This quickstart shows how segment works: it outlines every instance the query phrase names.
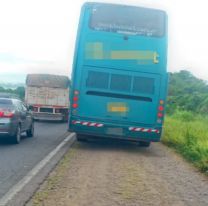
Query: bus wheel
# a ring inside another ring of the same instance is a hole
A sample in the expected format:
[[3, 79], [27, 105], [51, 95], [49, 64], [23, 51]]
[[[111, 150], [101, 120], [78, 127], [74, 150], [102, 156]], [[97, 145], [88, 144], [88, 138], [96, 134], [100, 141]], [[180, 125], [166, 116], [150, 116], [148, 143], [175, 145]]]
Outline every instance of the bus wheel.
[[77, 141], [80, 141], [84, 142], [88, 141], [87, 137], [83, 135], [77, 134]]
[[144, 147], [149, 147], [151, 143], [152, 142], [139, 141], [139, 146]]

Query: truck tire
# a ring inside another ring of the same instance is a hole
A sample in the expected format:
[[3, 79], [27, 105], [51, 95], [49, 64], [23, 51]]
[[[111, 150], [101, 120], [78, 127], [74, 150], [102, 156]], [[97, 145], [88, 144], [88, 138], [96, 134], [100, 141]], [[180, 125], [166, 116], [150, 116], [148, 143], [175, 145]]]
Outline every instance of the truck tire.
[[17, 144], [19, 144], [21, 140], [21, 127], [22, 126], [18, 125], [15, 133], [12, 137], [12, 143]]
[[63, 117], [62, 122], [68, 122], [68, 113], [63, 113]]

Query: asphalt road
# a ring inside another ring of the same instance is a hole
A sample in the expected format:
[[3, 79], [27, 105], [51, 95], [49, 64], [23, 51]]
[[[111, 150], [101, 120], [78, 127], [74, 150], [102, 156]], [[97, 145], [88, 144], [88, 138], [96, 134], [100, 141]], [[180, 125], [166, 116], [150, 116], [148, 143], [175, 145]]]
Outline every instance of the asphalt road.
[[35, 122], [35, 136], [32, 138], [27, 138], [23, 133], [21, 143], [18, 145], [13, 145], [5, 139], [0, 139], [0, 198], [15, 184], [20, 180], [37, 164], [50, 152], [63, 140], [66, 135], [67, 129], [67, 124], [63, 123], [41, 122]]

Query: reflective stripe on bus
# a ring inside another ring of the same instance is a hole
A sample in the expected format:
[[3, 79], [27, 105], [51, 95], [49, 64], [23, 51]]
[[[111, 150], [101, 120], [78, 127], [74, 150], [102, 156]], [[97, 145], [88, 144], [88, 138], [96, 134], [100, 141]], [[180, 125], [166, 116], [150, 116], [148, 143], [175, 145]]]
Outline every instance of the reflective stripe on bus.
[[72, 121], [73, 124], [80, 124], [84, 126], [97, 127], [103, 127], [104, 125], [104, 124], [93, 122], [78, 121]]
[[[128, 129], [133, 132], [143, 132], [154, 133], [158, 133], [159, 135], [160, 131], [158, 129], [148, 128], [132, 127], [129, 127]], [[84, 126], [95, 127], [102, 127], [105, 125], [103, 124], [94, 122], [80, 121], [72, 121], [72, 124], [79, 124]]]
[[143, 132], [154, 133], [158, 133], [159, 135], [160, 131], [158, 129], [146, 128], [133, 127], [129, 127], [129, 130], [135, 132]]

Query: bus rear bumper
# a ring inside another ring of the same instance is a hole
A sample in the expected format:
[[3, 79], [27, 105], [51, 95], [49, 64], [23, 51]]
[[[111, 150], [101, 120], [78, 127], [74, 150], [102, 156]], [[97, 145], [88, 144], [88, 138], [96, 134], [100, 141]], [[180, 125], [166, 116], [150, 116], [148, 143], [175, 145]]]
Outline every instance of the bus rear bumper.
[[69, 122], [69, 131], [78, 133], [79, 134], [87, 135], [95, 137], [104, 137], [109, 138], [124, 139], [134, 141], [141, 141], [156, 142], [160, 141], [161, 134], [162, 130], [162, 127], [154, 128], [140, 127], [132, 125], [126, 125], [107, 123], [88, 121], [73, 120]]

